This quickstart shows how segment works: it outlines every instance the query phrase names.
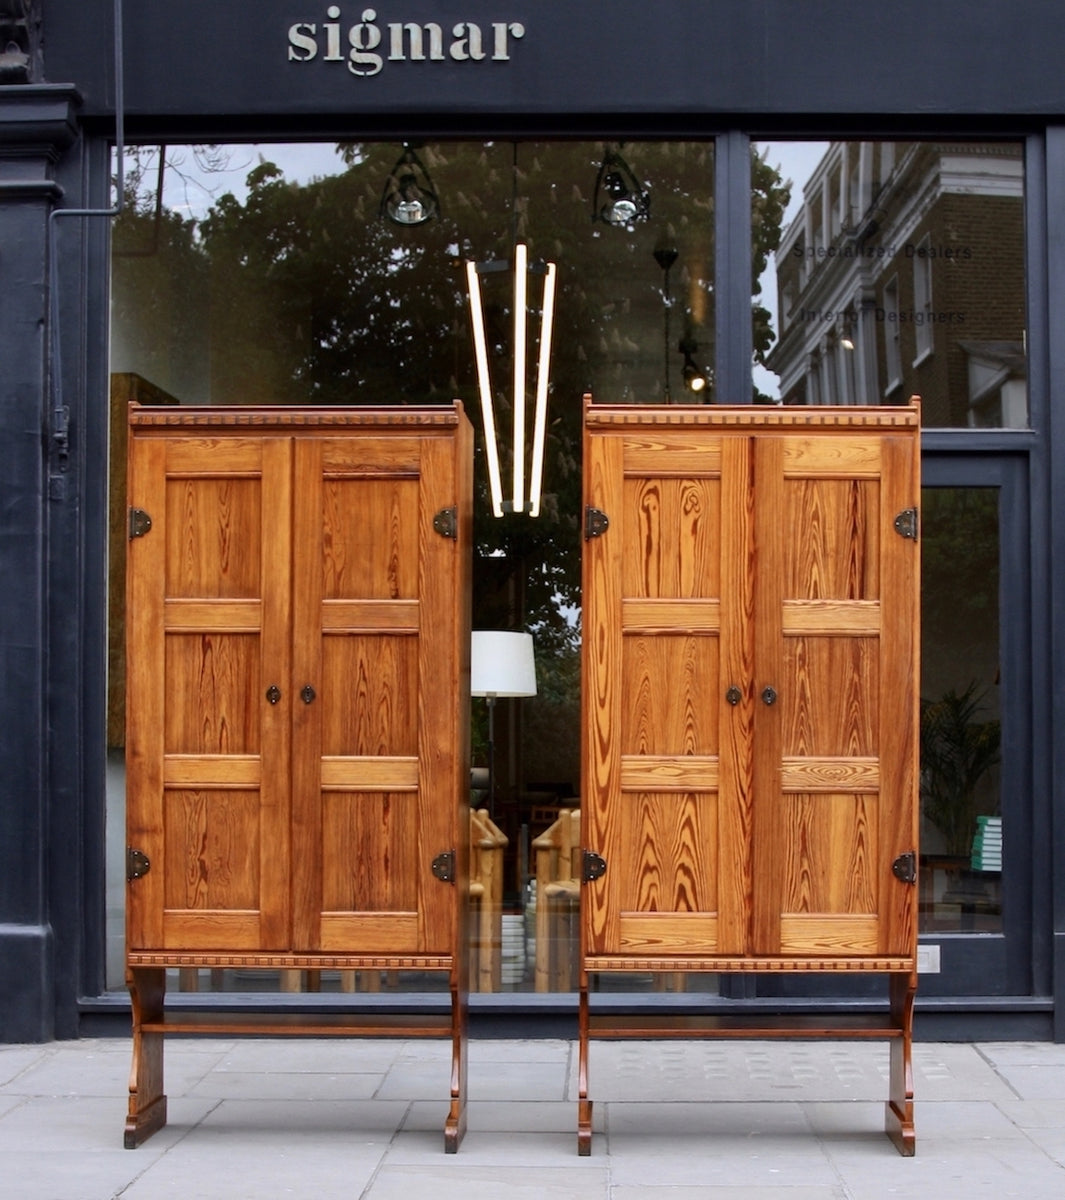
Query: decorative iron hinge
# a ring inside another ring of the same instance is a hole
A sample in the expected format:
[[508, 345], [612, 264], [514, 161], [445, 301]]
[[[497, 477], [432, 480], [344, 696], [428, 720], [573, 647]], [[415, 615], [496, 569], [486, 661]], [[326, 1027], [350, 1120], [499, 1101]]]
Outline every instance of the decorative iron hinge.
[[126, 850], [127, 870], [127, 882], [143, 877], [149, 872], [151, 864], [148, 856], [138, 849], [130, 846]]
[[917, 856], [913, 850], [899, 855], [892, 864], [892, 870], [895, 877], [905, 884], [915, 884], [917, 876]]
[[455, 879], [455, 850], [447, 850], [439, 854], [433, 859], [431, 868], [434, 876], [439, 880], [446, 883], [453, 883]]
[[894, 528], [900, 536], [916, 541], [918, 540], [918, 509], [913, 506], [902, 511], [895, 517]]
[[585, 522], [584, 535], [586, 541], [602, 536], [609, 527], [609, 518], [604, 512], [591, 506], [587, 506], [585, 510]]
[[458, 532], [457, 510], [454, 506], [440, 510], [433, 519], [433, 530], [445, 538], [456, 539]]
[[149, 514], [143, 509], [132, 507], [129, 511], [129, 540], [145, 536], [152, 528], [152, 520]]
[[606, 860], [596, 852], [585, 849], [582, 853], [582, 881], [586, 883], [595, 881], [605, 874], [607, 867]]

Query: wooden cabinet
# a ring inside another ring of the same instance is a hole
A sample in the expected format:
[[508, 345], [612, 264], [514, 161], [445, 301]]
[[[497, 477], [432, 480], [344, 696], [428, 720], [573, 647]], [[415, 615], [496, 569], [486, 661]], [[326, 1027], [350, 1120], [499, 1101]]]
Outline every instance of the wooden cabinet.
[[[582, 922], [580, 1149], [590, 1149], [591, 1111], [587, 1078], [589, 1037], [653, 1036], [657, 1034], [883, 1036], [895, 1047], [887, 1125], [906, 1154], [914, 1150], [909, 1070], [917, 927], [918, 576], [919, 421], [917, 407], [865, 409], [666, 407], [601, 408], [590, 404], [585, 412], [585, 498], [582, 841], [585, 851]], [[635, 971], [788, 971], [883, 972], [889, 976], [889, 1013], [854, 1026], [707, 1022], [700, 1027], [596, 1015], [588, 1003], [589, 973]]]
[[460, 406], [428, 409], [131, 409], [129, 436], [130, 533], [127, 576], [127, 831], [128, 835], [127, 958], [134, 1009], [134, 1068], [126, 1144], [135, 1145], [165, 1121], [161, 1037], [169, 1031], [239, 1031], [239, 1016], [166, 1009], [162, 984], [166, 967], [444, 971], [449, 975], [453, 1011], [447, 1023], [336, 1012], [254, 1018], [253, 1032], [450, 1034], [455, 1052], [445, 1146], [455, 1149], [464, 1127], [465, 913], [468, 832], [469, 596], [472, 435]]

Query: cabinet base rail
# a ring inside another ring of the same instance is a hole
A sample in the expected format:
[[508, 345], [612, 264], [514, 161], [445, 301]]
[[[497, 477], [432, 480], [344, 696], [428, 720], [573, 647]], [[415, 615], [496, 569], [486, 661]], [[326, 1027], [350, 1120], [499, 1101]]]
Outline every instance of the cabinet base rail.
[[889, 1007], [885, 1014], [759, 1014], [699, 1015], [695, 1014], [629, 1015], [590, 1012], [587, 976], [582, 979], [579, 1000], [578, 1092], [577, 1150], [583, 1157], [591, 1154], [593, 1102], [589, 1090], [589, 1044], [591, 1040], [728, 1039], [863, 1040], [887, 1040], [890, 1044], [888, 1095], [885, 1105], [885, 1132], [903, 1157], [916, 1154], [912, 1060], [913, 1018], [917, 979], [915, 971], [889, 975]]
[[132, 1007], [132, 1061], [129, 1089], [129, 1103], [124, 1132], [124, 1148], [135, 1149], [167, 1123], [167, 1099], [164, 1088], [164, 1038], [169, 1035], [232, 1036], [383, 1037], [431, 1037], [451, 1039], [450, 1104], [444, 1127], [444, 1150], [455, 1154], [465, 1134], [467, 1123], [467, 993], [465, 983], [453, 968], [450, 981], [451, 999], [450, 1014], [413, 1014], [380, 1012], [217, 1012], [165, 1007], [165, 967], [132, 967], [126, 972]]

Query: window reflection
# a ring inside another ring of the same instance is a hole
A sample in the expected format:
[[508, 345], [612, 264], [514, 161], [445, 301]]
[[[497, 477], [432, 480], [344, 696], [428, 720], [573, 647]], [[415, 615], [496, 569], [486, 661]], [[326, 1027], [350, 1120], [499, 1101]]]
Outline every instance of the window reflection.
[[774, 143], [758, 148], [769, 164], [786, 163], [793, 181], [786, 225], [762, 291], [775, 298], [777, 340], [756, 374], [757, 385], [784, 404], [896, 404], [920, 394], [925, 425], [960, 427], [1026, 427], [1027, 421], [1023, 184], [1023, 149], [1018, 143], [855, 142]]
[[998, 766], [1000, 759], [998, 599], [999, 569], [998, 490], [993, 488], [928, 488], [922, 495], [921, 860], [920, 922], [922, 932], [1002, 932], [1002, 855], [1003, 837]]
[[[488, 515], [481, 463], [475, 469], [474, 629], [530, 629], [536, 643], [538, 696], [499, 705], [495, 727], [494, 805], [472, 828], [471, 985], [475, 990], [564, 990], [576, 986], [573, 821], [578, 808], [581, 394], [606, 403], [714, 402], [714, 151], [713, 142], [565, 143], [456, 142], [405, 146], [379, 143], [133, 147], [126, 162], [127, 203], [113, 230], [111, 354], [115, 429], [122, 429], [126, 402], [228, 405], [426, 404], [461, 399], [473, 415], [479, 401], [463, 264], [506, 259], [516, 239], [559, 268], [543, 515], [498, 521]], [[122, 985], [122, 653], [121, 568], [115, 568], [111, 628], [113, 712], [109, 793], [108, 983]], [[402, 972], [209, 972], [188, 970], [175, 984], [201, 990], [425, 990], [441, 980]], [[764, 163], [754, 170], [755, 260], [760, 271], [779, 236], [784, 201], [779, 176]], [[511, 290], [486, 288], [486, 322], [496, 384], [510, 378]], [[472, 704], [474, 763], [486, 764], [487, 724], [484, 700]], [[436, 214], [421, 224], [395, 220], [402, 207], [430, 196]], [[755, 307], [756, 344], [770, 345], [768, 313]], [[115, 545], [121, 546], [122, 480], [113, 473], [111, 494], [118, 499]], [[474, 788], [470, 800], [483, 812], [486, 794]], [[111, 461], [125, 461], [116, 441]]]

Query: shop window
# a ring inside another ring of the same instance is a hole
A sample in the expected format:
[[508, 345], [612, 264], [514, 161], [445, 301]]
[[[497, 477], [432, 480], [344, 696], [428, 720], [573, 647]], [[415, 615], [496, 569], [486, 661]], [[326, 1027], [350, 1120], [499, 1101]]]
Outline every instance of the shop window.
[[[791, 185], [780, 240], [754, 288], [771, 316], [772, 347], [754, 363], [756, 393], [780, 404], [815, 403], [807, 369], [812, 351], [831, 335], [854, 343], [853, 386], [819, 388], [822, 404], [838, 394], [852, 404], [900, 403], [914, 393], [922, 397], [922, 420], [927, 427], [1025, 427], [1029, 424], [1026, 348], [1024, 177], [1023, 145], [1018, 142], [774, 142], [757, 146], [757, 158], [776, 168]], [[844, 223], [836, 228], [844, 177], [847, 181]], [[785, 298], [795, 318], [787, 323], [777, 317]]]
[[1005, 826], [999, 772], [1001, 752], [999, 641], [999, 495], [997, 488], [924, 488], [922, 502], [921, 859], [920, 932], [1002, 933], [1003, 847], [1010, 830]]
[[[494, 711], [492, 787], [487, 783], [488, 715], [484, 699], [472, 701], [474, 762], [470, 799], [485, 814], [475, 866], [486, 886], [474, 935], [476, 990], [563, 990], [572, 987], [576, 930], [571, 906], [555, 905], [549, 922], [536, 907], [536, 888], [567, 880], [573, 862], [562, 842], [579, 803], [580, 473], [581, 396], [589, 389], [603, 403], [715, 401], [714, 152], [713, 142], [565, 143], [452, 142], [413, 146], [375, 143], [134, 147], [126, 160], [127, 203], [113, 234], [111, 329], [114, 423], [112, 495], [122, 516], [121, 434], [126, 403], [330, 405], [464, 403], [476, 426], [479, 401], [464, 264], [507, 260], [517, 239], [527, 243], [531, 258], [557, 264], [557, 286], [544, 503], [540, 517], [491, 517], [480, 446], [476, 470], [474, 628], [530, 630], [536, 645], [538, 696], [499, 702]], [[116, 559], [112, 576], [108, 911], [108, 983], [122, 987], [123, 872], [122, 566]], [[424, 990], [433, 980], [373, 973], [366, 977], [188, 972], [175, 986], [243, 991], [284, 988]], [[783, 207], [781, 177], [770, 165], [753, 163], [754, 260], [760, 274], [779, 236]], [[497, 383], [510, 377], [511, 291], [492, 291], [486, 279], [487, 331]], [[400, 164], [418, 175], [433, 218], [419, 225], [393, 194]], [[611, 222], [602, 208], [617, 189], [603, 171], [605, 163], [649, 203]], [[767, 351], [773, 336], [766, 308], [753, 304], [754, 343]], [[111, 542], [118, 553], [122, 537], [120, 521]]]

